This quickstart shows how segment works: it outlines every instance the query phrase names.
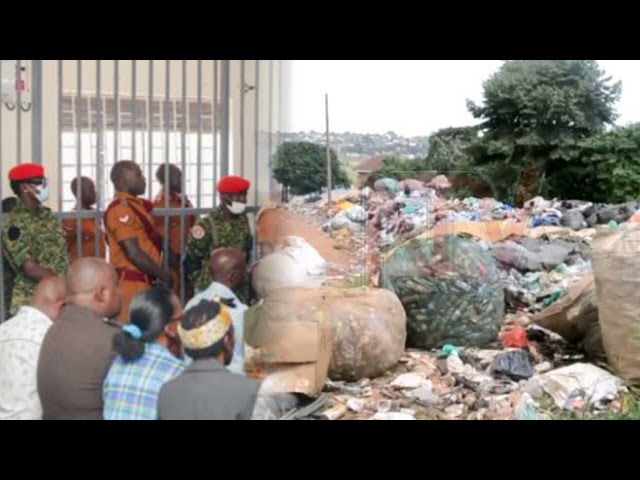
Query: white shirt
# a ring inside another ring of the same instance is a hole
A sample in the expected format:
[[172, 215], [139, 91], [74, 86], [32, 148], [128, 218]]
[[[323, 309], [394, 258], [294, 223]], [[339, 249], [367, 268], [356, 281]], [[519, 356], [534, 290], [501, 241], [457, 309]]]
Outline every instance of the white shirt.
[[37, 389], [37, 367], [40, 350], [44, 337], [53, 322], [46, 315], [37, 309], [29, 306], [22, 306], [14, 317], [0, 325], [0, 420], [38, 420], [42, 418], [42, 408]]
[[[235, 342], [233, 358], [227, 369], [233, 373], [244, 375], [244, 359], [245, 355], [244, 336], [244, 316], [248, 306], [241, 302], [238, 298], [229, 288], [222, 284], [213, 281], [210, 286], [205, 290], [199, 293], [188, 302], [185, 308], [185, 312], [199, 303], [203, 300], [212, 300], [216, 296], [222, 299], [233, 299], [235, 303], [235, 308], [229, 308], [235, 333]], [[185, 355], [186, 364], [190, 364], [190, 359]]]

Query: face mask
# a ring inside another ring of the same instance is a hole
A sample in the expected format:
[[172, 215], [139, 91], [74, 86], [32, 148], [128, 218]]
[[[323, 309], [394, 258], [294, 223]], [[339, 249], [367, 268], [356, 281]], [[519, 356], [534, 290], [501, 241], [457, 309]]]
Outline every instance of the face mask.
[[246, 203], [242, 203], [233, 201], [231, 205], [227, 205], [227, 207], [232, 214], [238, 215], [244, 213], [246, 209]]
[[39, 200], [40, 204], [46, 202], [49, 198], [49, 187], [40, 185], [36, 187], [35, 196], [35, 198]]

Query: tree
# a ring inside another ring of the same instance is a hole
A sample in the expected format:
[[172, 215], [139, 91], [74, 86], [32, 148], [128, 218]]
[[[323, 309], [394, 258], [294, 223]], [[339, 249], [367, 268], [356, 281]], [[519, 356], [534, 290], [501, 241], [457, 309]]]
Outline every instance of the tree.
[[[306, 142], [286, 142], [280, 145], [275, 153], [273, 173], [276, 180], [283, 185], [282, 201], [288, 201], [289, 192], [296, 195], [318, 192], [327, 185], [326, 147], [322, 145]], [[332, 187], [350, 187], [350, 181], [345, 170], [339, 161], [334, 150], [330, 148], [330, 154], [332, 170]]]
[[[541, 177], [549, 178], [549, 174], [561, 175], [565, 168], [573, 168], [579, 160], [579, 143], [591, 136], [602, 133], [607, 125], [612, 125], [616, 117], [614, 106], [620, 96], [621, 84], [612, 82], [599, 67], [595, 60], [540, 60], [530, 61], [516, 60], [506, 62], [497, 73], [491, 76], [483, 85], [483, 106], [468, 101], [468, 108], [475, 118], [482, 120], [480, 127], [484, 134], [483, 138], [475, 141], [470, 150], [476, 163], [505, 165], [530, 178], [536, 185]], [[517, 185], [518, 178], [513, 178], [505, 184]], [[572, 195], [572, 191], [556, 192], [549, 193]]]
[[413, 177], [415, 172], [419, 171], [419, 161], [405, 159], [395, 156], [389, 156], [384, 158], [380, 166], [368, 176], [366, 183], [371, 186], [376, 180], [383, 178], [393, 178], [400, 181], [404, 179]]
[[589, 200], [600, 202], [624, 202], [638, 199], [640, 192], [640, 123], [624, 127], [620, 127], [608, 132], [592, 137], [581, 142], [580, 149], [580, 164], [576, 166], [572, 175], [554, 176], [549, 180], [561, 184], [555, 187], [559, 190], [580, 189]]
[[467, 171], [472, 169], [473, 159], [469, 152], [469, 148], [478, 137], [478, 127], [469, 127], [453, 128], [440, 129], [429, 137], [429, 147], [427, 156], [424, 162], [424, 169], [436, 171], [440, 173], [446, 173], [458, 171]]

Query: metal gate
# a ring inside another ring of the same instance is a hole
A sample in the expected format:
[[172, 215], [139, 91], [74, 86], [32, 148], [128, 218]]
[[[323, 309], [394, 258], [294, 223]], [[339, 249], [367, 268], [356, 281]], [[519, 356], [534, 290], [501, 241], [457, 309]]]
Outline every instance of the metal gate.
[[[3, 60], [0, 64], [0, 98], [0, 163], [2, 170], [0, 198], [13, 194], [7, 187], [7, 171], [13, 164], [29, 161], [44, 164], [53, 194], [49, 204], [61, 219], [76, 219], [76, 249], [82, 255], [81, 219], [93, 218], [96, 232], [101, 228], [104, 211], [114, 193], [109, 177], [110, 168], [117, 161], [127, 159], [137, 161], [147, 178], [147, 197], [153, 200], [161, 187], [155, 182], [155, 170], [162, 164], [176, 164], [182, 171], [182, 190], [192, 200], [193, 208], [169, 208], [167, 193], [163, 208], [155, 208], [152, 215], [164, 218], [164, 261], [166, 267], [169, 250], [169, 216], [179, 216], [181, 229], [181, 255], [185, 249], [184, 240], [185, 218], [189, 215], [203, 215], [218, 204], [215, 185], [220, 176], [233, 173], [248, 177], [252, 183], [249, 199], [254, 234], [256, 213], [262, 197], [271, 193], [269, 160], [277, 144], [278, 111], [277, 106], [279, 61], [181, 60]], [[74, 210], [75, 200], [70, 185], [73, 178], [87, 176], [96, 183], [97, 205], [93, 211]], [[0, 321], [4, 320], [4, 281], [0, 298]], [[180, 292], [183, 302], [185, 293], [184, 274], [181, 267]], [[254, 259], [257, 255], [257, 240], [254, 244]], [[96, 234], [95, 251], [99, 248]]]

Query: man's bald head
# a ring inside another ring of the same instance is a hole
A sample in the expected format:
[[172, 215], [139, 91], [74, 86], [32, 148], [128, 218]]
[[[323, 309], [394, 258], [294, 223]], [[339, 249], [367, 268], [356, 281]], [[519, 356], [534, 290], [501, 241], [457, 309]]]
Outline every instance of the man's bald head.
[[65, 301], [66, 293], [65, 282], [63, 277], [48, 277], [40, 281], [36, 287], [33, 295], [31, 305], [45, 314], [50, 320], [55, 320]]
[[245, 258], [245, 254], [241, 250], [229, 247], [225, 247], [214, 250], [210, 256], [209, 265], [209, 270], [214, 281], [224, 284], [229, 288], [234, 291], [240, 288], [247, 281], [247, 264]]
[[146, 187], [146, 180], [139, 165], [133, 161], [128, 160], [124, 160], [115, 163], [111, 170], [110, 177], [115, 189], [122, 192], [128, 193], [135, 196], [144, 194]]
[[118, 276], [113, 266], [101, 259], [93, 257], [86, 257], [73, 262], [66, 278], [67, 300], [69, 304], [81, 306], [91, 309], [108, 318], [112, 318], [118, 315], [121, 309], [121, 296], [118, 286]]

